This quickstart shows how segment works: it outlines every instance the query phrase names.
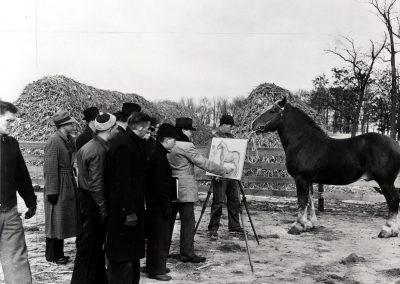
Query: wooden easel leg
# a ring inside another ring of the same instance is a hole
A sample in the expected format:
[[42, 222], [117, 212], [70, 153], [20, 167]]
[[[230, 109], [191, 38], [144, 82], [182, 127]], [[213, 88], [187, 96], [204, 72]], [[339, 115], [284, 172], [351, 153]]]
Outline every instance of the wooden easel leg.
[[242, 200], [246, 210], [246, 212], [248, 216], [252, 229], [258, 245], [260, 244], [259, 239], [254, 226], [249, 210], [247, 204], [247, 202], [243, 187], [243, 186], [241, 182], [242, 181], [238, 181], [239, 187], [240, 187], [240, 191], [242, 196]]

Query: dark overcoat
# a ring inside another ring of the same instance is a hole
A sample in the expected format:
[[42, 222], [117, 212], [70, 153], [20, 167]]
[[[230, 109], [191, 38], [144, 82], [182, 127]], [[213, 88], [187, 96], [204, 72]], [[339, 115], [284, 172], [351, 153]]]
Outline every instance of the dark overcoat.
[[149, 211], [155, 207], [162, 209], [167, 207], [171, 207], [171, 201], [176, 200], [176, 179], [172, 177], [172, 170], [170, 165], [166, 156], [168, 152], [166, 148], [158, 142], [157, 142], [153, 152], [151, 153], [148, 164], [146, 172], [146, 207]]
[[[44, 166], [43, 170], [44, 174], [44, 198], [45, 220], [45, 232], [47, 238], [63, 239], [76, 236], [78, 232], [78, 227], [79, 223], [76, 197], [77, 187], [75, 178], [72, 169], [75, 156], [75, 142], [71, 136], [66, 136], [58, 131], [47, 141], [44, 152]], [[51, 194], [59, 194], [56, 205], [49, 204], [47, 196]]]
[[82, 146], [83, 146], [93, 138], [96, 134], [87, 124], [83, 132], [77, 137], [76, 142], [76, 146], [78, 152]]
[[[141, 139], [128, 128], [125, 135], [120, 135], [115, 139], [111, 140], [110, 148], [107, 154], [107, 173], [106, 188], [109, 207], [108, 230], [106, 244], [106, 251], [108, 258], [114, 261], [128, 261], [143, 258], [145, 249], [144, 234], [144, 190], [145, 172], [147, 161]], [[124, 225], [127, 214], [136, 213], [138, 219], [136, 227], [129, 227]]]

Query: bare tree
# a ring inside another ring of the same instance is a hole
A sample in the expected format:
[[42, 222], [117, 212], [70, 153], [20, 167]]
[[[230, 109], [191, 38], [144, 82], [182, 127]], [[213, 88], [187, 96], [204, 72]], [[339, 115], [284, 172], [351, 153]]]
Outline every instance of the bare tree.
[[334, 49], [327, 50], [327, 52], [338, 56], [347, 63], [351, 65], [351, 67], [355, 81], [356, 81], [355, 91], [358, 95], [356, 107], [355, 116], [352, 122], [351, 131], [351, 135], [352, 137], [356, 135], [358, 128], [361, 110], [365, 97], [366, 88], [370, 82], [371, 74], [375, 63], [386, 44], [386, 34], [385, 38], [382, 44], [377, 48], [372, 40], [370, 40], [370, 47], [369, 54], [364, 54], [359, 51], [355, 46], [354, 39], [347, 37], [343, 37], [345, 43], [342, 43]]
[[375, 8], [378, 13], [378, 16], [383, 23], [386, 27], [389, 38], [389, 44], [387, 48], [389, 52], [390, 56], [391, 70], [391, 88], [390, 92], [391, 96], [391, 103], [390, 126], [390, 137], [394, 139], [396, 138], [397, 129], [400, 122], [400, 120], [396, 122], [396, 116], [398, 105], [397, 83], [396, 68], [396, 63], [395, 56], [397, 52], [395, 49], [394, 35], [399, 39], [399, 34], [394, 32], [393, 27], [393, 22], [397, 17], [393, 10], [397, 1], [398, 0], [382, 1], [374, 0], [370, 0], [370, 4]]

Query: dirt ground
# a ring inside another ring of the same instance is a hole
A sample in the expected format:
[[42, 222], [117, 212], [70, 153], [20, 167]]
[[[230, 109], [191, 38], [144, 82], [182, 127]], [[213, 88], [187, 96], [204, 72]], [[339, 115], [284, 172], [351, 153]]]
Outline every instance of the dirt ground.
[[[209, 216], [209, 206], [195, 238], [195, 248], [198, 254], [207, 257], [207, 262], [199, 264], [182, 263], [175, 258], [168, 259], [167, 265], [171, 269], [172, 283], [347, 283], [400, 283], [400, 238], [380, 239], [377, 236], [386, 216], [387, 208], [385, 203], [377, 202], [326, 202], [326, 212], [318, 214], [320, 225], [316, 230], [300, 235], [287, 235], [288, 226], [295, 220], [296, 199], [292, 198], [248, 197], [249, 208], [261, 245], [257, 245], [246, 214], [244, 214], [245, 225], [249, 235], [249, 249], [254, 268], [254, 274], [250, 269], [244, 237], [228, 235], [226, 209], [221, 222], [218, 241], [211, 241], [207, 235], [207, 227]], [[73, 261], [64, 267], [46, 262], [44, 256], [45, 240], [44, 231], [43, 194], [38, 192], [39, 202], [37, 215], [30, 220], [24, 220], [25, 231], [34, 283], [69, 283], [73, 267]], [[75, 255], [75, 246], [74, 239], [67, 239], [65, 243], [65, 251], [73, 260]], [[179, 227], [176, 225], [172, 247], [172, 253], [179, 253]], [[160, 283], [141, 274], [141, 283]], [[198, 218], [205, 195], [202, 195], [202, 199], [196, 208], [196, 218]], [[20, 212], [25, 212], [25, 207], [19, 202]], [[4, 283], [2, 273], [0, 273], [0, 283]]]

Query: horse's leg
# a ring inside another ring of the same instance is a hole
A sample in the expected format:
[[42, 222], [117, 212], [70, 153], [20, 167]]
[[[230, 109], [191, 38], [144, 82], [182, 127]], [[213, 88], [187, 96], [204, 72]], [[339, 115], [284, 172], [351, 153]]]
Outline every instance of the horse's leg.
[[309, 189], [310, 183], [304, 179], [300, 177], [295, 179], [297, 192], [298, 204], [298, 209], [297, 220], [293, 223], [289, 229], [288, 234], [299, 234], [303, 232], [311, 230], [313, 226], [311, 222], [307, 219], [307, 212]]
[[397, 218], [398, 214], [399, 204], [400, 198], [398, 189], [395, 188], [393, 184], [387, 185], [383, 184], [385, 185], [381, 185], [381, 188], [386, 200], [389, 210], [388, 217], [386, 223], [382, 228], [380, 233], [379, 233], [378, 237], [382, 238], [397, 237], [399, 234], [399, 226]]
[[311, 223], [312, 224], [312, 228], [315, 228], [318, 224], [317, 217], [315, 213], [314, 201], [313, 197], [313, 193], [312, 184], [310, 184], [310, 186], [308, 198], [307, 215], [308, 219]]

